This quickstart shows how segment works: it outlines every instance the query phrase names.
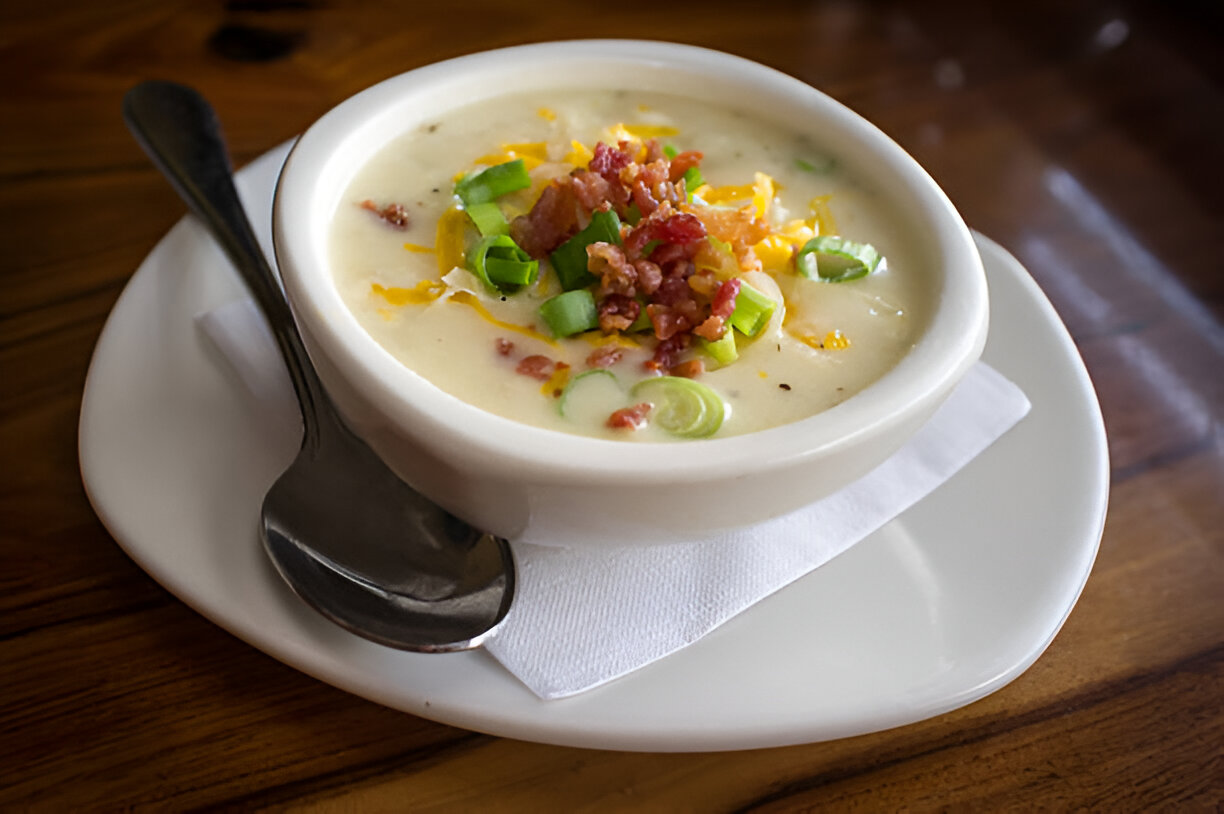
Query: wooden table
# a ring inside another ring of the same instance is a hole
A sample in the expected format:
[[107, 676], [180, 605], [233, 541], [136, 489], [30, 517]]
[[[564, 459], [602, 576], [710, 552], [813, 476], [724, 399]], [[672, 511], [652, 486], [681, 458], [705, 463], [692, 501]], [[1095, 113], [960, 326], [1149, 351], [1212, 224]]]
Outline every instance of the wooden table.
[[[0, 228], [3, 232], [0, 347], [0, 806], [51, 810], [299, 807], [354, 810], [612, 810], [983, 809], [1207, 810], [1224, 802], [1224, 194], [1224, 18], [1217, 4], [1084, 3], [766, 2], [733, 6], [683, 0], [654, 5], [480, 2], [410, 6], [246, 0], [223, 3], [109, 2], [6, 3], [0, 13]], [[916, 725], [837, 742], [740, 753], [644, 755], [537, 745], [468, 732], [383, 709], [300, 674], [214, 627], [158, 586], [120, 551], [90, 509], [77, 470], [76, 424], [87, 363], [103, 322], [134, 268], [184, 210], [123, 130], [119, 98], [137, 80], [161, 76], [194, 84], [216, 103], [240, 165], [299, 132], [334, 103], [383, 78], [441, 58], [521, 42], [592, 35], [672, 38], [731, 51], [785, 70], [825, 90], [876, 122], [929, 168], [972, 225], [1016, 252], [1055, 304], [1078, 344], [1100, 395], [1112, 458], [1112, 496], [1099, 558], [1077, 607], [1047, 653], [1012, 685], [966, 708]]]

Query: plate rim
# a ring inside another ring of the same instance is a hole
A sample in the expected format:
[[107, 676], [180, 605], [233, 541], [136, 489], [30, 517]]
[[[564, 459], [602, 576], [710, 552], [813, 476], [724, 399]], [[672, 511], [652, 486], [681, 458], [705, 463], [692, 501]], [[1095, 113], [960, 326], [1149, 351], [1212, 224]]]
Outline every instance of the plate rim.
[[[1070, 598], [1057, 621], [1026, 658], [997, 673], [993, 678], [934, 702], [877, 715], [872, 720], [819, 726], [806, 720], [784, 730], [746, 731], [742, 727], [714, 731], [702, 726], [685, 732], [645, 730], [627, 724], [621, 731], [587, 731], [566, 717], [547, 714], [550, 709], [573, 710], [599, 701], [600, 693], [617, 692], [617, 687], [647, 671], [650, 667], [572, 698], [544, 701], [531, 696], [527, 703], [536, 714], [495, 714], [435, 697], [405, 698], [404, 693], [389, 692], [384, 682], [339, 671], [303, 642], [255, 633], [204, 597], [135, 538], [140, 535], [127, 506], [117, 506], [104, 485], [107, 465], [93, 441], [98, 414], [97, 379], [126, 314], [124, 303], [151, 284], [158, 271], [161, 253], [169, 252], [172, 242], [191, 239], [190, 229], [200, 229], [187, 215], [172, 227], [143, 261], [117, 301], [99, 337], [86, 379], [78, 430], [78, 451], [86, 494], [97, 515], [123, 551], [171, 593], [213, 623], [260, 650], [310, 676], [380, 704], [444, 723], [502, 736], [554, 744], [593, 748], [656, 751], [710, 751], [780, 746], [851, 736], [916, 722], [959, 708], [1000, 689], [1024, 672], [1043, 654], [1071, 613], [1087, 581], [1099, 547], [1108, 507], [1109, 481], [1108, 452], [1099, 404], [1087, 371], [1064, 324], [1048, 299], [1022, 265], [996, 242], [976, 232], [974, 236], [989, 272], [1011, 274], [1023, 288], [1042, 317], [1059, 330], [1057, 338], [1091, 420], [1096, 482], [1085, 502], [1096, 507], [1092, 517], [1079, 518], [1087, 525], [1081, 544], [1080, 572], [1072, 575]], [[239, 172], [239, 187], [248, 194], [270, 176], [273, 182], [288, 147], [287, 143], [266, 153]], [[474, 669], [502, 671], [506, 681], [522, 687], [483, 651], [432, 658], [466, 659]]]

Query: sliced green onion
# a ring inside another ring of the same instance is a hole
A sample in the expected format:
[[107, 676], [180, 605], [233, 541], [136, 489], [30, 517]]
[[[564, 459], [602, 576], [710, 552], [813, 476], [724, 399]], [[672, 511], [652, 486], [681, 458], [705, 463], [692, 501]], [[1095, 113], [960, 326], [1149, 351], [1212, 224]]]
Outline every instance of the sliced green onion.
[[665, 156], [669, 161], [673, 159], [680, 153], [673, 145], [667, 144], [662, 149]]
[[754, 337], [767, 325], [777, 305], [774, 300], [742, 280], [735, 302], [735, 307], [728, 321], [730, 325], [749, 337]]
[[534, 282], [538, 275], [538, 261], [533, 259], [507, 235], [496, 235], [483, 238], [467, 255], [468, 266], [488, 288], [499, 293], [510, 293], [525, 285]]
[[685, 183], [686, 195], [689, 202], [692, 202], [693, 191], [705, 183], [703, 175], [698, 167], [694, 166], [687, 169], [682, 177]]
[[454, 193], [468, 206], [490, 202], [508, 193], [529, 187], [531, 182], [522, 158], [494, 166], [479, 172], [468, 175], [455, 184]]
[[634, 321], [626, 331], [630, 333], [634, 333], [653, 329], [653, 324], [650, 319], [645, 306], [643, 305], [640, 310], [638, 315]]
[[802, 158], [796, 158], [795, 163], [798, 168], [806, 172], [821, 174], [826, 174], [830, 172], [835, 168], [837, 163], [835, 158], [826, 156], [822, 156], [815, 160], [809, 160]]
[[663, 376], [641, 380], [629, 391], [632, 398], [644, 398], [652, 403], [651, 421], [670, 433], [681, 437], [692, 438], [707, 437], [714, 434], [722, 425], [726, 412], [726, 407], [720, 396], [708, 386], [691, 379], [680, 377]]
[[642, 216], [639, 208], [636, 203], [630, 203], [626, 209], [625, 222], [631, 225], [637, 225], [640, 221]]
[[538, 261], [534, 260], [525, 261], [517, 259], [504, 259], [494, 256], [487, 256], [485, 262], [486, 271], [489, 278], [499, 289], [504, 291], [509, 287], [519, 287], [527, 285], [534, 281], [538, 273]]
[[590, 290], [584, 288], [565, 292], [542, 303], [539, 309], [540, 316], [545, 321], [553, 335], [560, 338], [569, 336], [598, 327], [598, 314], [593, 295]]
[[835, 236], [817, 236], [806, 243], [796, 256], [796, 269], [805, 277], [826, 282], [843, 282], [863, 277], [876, 270], [882, 258], [875, 248], [868, 244], [855, 243]]
[[[623, 398], [623, 392], [620, 387], [619, 380], [611, 371], [603, 368], [595, 368], [583, 372], [572, 378], [564, 388], [558, 402], [558, 411], [563, 416], [573, 413], [575, 408], [580, 406], [574, 402], [575, 390], [580, 390], [579, 396], [585, 394], [594, 395], [600, 384], [606, 385], [602, 388], [608, 390], [609, 382], [613, 387], [610, 394], [614, 400]], [[609, 401], [606, 399], [596, 399], [600, 401]]]
[[738, 355], [735, 338], [735, 333], [729, 324], [725, 329], [722, 337], [715, 341], [700, 339], [700, 344], [703, 350], [709, 355], [722, 367], [737, 361]]
[[508, 234], [509, 225], [499, 206], [493, 202], [484, 202], [470, 205], [466, 207], [466, 212], [477, 228], [481, 235], [485, 237]]
[[586, 228], [572, 237], [551, 253], [550, 259], [563, 288], [567, 291], [582, 288], [595, 282], [596, 278], [588, 270], [587, 245], [598, 242], [604, 242], [620, 245], [620, 221], [614, 210], [595, 212]]

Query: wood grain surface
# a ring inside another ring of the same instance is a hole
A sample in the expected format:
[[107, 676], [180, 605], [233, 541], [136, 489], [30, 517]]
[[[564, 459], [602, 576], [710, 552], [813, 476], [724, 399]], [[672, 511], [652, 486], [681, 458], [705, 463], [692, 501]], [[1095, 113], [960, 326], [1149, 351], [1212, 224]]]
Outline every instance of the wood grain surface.
[[[912, 2], [602, 3], [349, 3], [306, 0], [44, 2], [0, 4], [0, 495], [0, 810], [280, 809], [371, 811], [1219, 810], [1224, 801], [1224, 15], [1218, 2]], [[1099, 558], [1078, 605], [1045, 655], [1015, 682], [978, 703], [923, 723], [837, 742], [735, 753], [655, 755], [559, 748], [475, 734], [381, 708], [302, 675], [226, 634], [169, 595], [126, 558], [99, 522], [84, 495], [77, 464], [77, 420], [87, 364], [105, 318], [135, 267], [185, 210], [122, 128], [120, 96], [142, 78], [168, 78], [193, 84], [215, 103], [240, 165], [294, 135], [335, 103], [382, 78], [437, 60], [494, 46], [584, 36], [666, 38], [719, 48], [777, 67], [819, 87], [876, 122], [930, 170], [972, 225], [1014, 251], [1052, 300], [1086, 359], [1102, 403], [1112, 458], [1112, 493]]]

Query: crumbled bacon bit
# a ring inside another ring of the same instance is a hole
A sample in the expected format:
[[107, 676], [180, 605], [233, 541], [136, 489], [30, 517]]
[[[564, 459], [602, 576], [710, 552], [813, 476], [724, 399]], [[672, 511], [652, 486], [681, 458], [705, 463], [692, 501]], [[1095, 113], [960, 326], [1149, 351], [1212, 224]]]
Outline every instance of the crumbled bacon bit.
[[660, 266], [665, 276], [687, 276], [692, 270], [691, 260], [697, 255], [697, 251], [693, 245], [682, 245], [670, 243], [663, 243], [655, 248], [650, 254], [649, 259]]
[[684, 199], [675, 183], [670, 180], [668, 161], [664, 158], [645, 164], [631, 164], [621, 170], [620, 181], [629, 188], [632, 198], [642, 215], [649, 217], [664, 201], [676, 206]]
[[577, 200], [587, 213], [591, 213], [600, 208], [608, 206], [608, 202], [613, 199], [612, 184], [604, 177], [591, 171], [578, 169], [569, 175], [569, 182]]
[[600, 329], [606, 334], [626, 330], [635, 322], [641, 311], [641, 305], [636, 300], [622, 294], [613, 293], [606, 296], [597, 304], [598, 321]]
[[602, 141], [597, 143], [593, 151], [593, 156], [589, 164], [590, 171], [597, 173], [612, 182], [619, 180], [619, 174], [620, 170], [632, 163], [634, 158], [624, 149], [624, 143], [615, 149]]
[[669, 172], [671, 181], [675, 182], [680, 180], [689, 169], [698, 165], [703, 158], [703, 153], [699, 151], [685, 151], [676, 155], [670, 162]]
[[643, 364], [646, 369], [657, 372], [668, 371], [678, 363], [678, 357], [689, 347], [691, 340], [691, 334], [685, 333], [679, 333], [668, 339], [661, 341], [656, 347], [652, 358]]
[[558, 363], [546, 356], [537, 354], [525, 357], [519, 363], [516, 369], [517, 373], [542, 381], [547, 381], [558, 367]]
[[586, 359], [587, 366], [593, 368], [607, 368], [612, 366], [619, 362], [623, 356], [623, 350], [613, 345], [606, 345], [597, 348], [588, 355]]
[[630, 297], [635, 296], [638, 273], [634, 265], [628, 263], [622, 250], [619, 246], [604, 242], [596, 242], [587, 246], [586, 250], [588, 257], [588, 270], [601, 279], [596, 296], [602, 298], [610, 294], [618, 294]]
[[660, 223], [655, 232], [655, 239], [683, 245], [693, 243], [706, 237], [706, 229], [700, 220], [694, 215], [687, 213], [681, 213], [673, 215]]
[[[593, 212], [613, 210], [627, 223], [631, 210], [641, 215], [633, 226], [623, 225], [620, 243], [600, 242], [587, 246], [587, 268], [598, 280], [594, 289], [599, 328], [607, 335], [628, 330], [646, 310], [655, 340], [653, 355], [644, 365], [649, 371], [696, 377], [704, 371], [704, 363], [695, 359], [684, 360], [696, 335], [714, 342], [725, 333], [741, 285], [739, 279], [719, 280], [737, 271], [760, 267], [752, 247], [769, 233], [750, 206], [737, 210], [689, 205], [685, 198], [683, 176], [703, 160], [701, 151], [684, 151], [669, 160], [657, 138], [638, 146], [636, 142], [596, 143], [588, 165], [550, 182], [528, 213], [511, 221], [510, 235], [531, 257], [544, 258], [587, 223]], [[519, 372], [546, 381], [558, 366], [545, 356], [530, 356], [519, 362]], [[585, 362], [590, 367], [608, 367], [620, 361], [624, 351], [612, 345], [593, 350]], [[712, 259], [717, 261], [717, 272], [709, 270]], [[702, 259], [702, 270], [698, 272], [696, 259]], [[718, 238], [717, 248], [708, 238]], [[730, 246], [730, 256], [721, 245]]]
[[732, 278], [722, 282], [711, 303], [711, 313], [716, 316], [725, 317], [730, 317], [735, 309], [736, 300], [741, 289], [742, 281], [738, 278]]
[[702, 360], [698, 359], [693, 359], [677, 364], [670, 368], [669, 374], [673, 376], [688, 378], [695, 378], [704, 372], [704, 364]]
[[637, 286], [642, 293], [648, 296], [652, 295], [658, 290], [663, 278], [662, 270], [656, 263], [645, 259], [634, 260], [633, 266], [637, 272]]
[[371, 200], [361, 201], [360, 207], [373, 213], [389, 225], [399, 229], [405, 229], [409, 227], [410, 221], [407, 211], [403, 205], [396, 203], [390, 203], [381, 208]]
[[[636, 225], [629, 232], [623, 240], [627, 256], [636, 259], [641, 256], [642, 250], [653, 241], [660, 241], [664, 244], [677, 244], [682, 246], [695, 243], [705, 237], [707, 233], [702, 221], [692, 214], [683, 212], [677, 212], [670, 201], [664, 200]], [[662, 265], [652, 254], [650, 259]]]
[[661, 340], [668, 340], [685, 330], [692, 327], [676, 309], [668, 305], [654, 303], [646, 307], [647, 315], [651, 322], [655, 336]]
[[678, 275], [668, 277], [662, 280], [653, 298], [655, 304], [671, 306], [685, 300], [692, 300], [694, 293], [687, 283], [687, 277]]
[[662, 160], [666, 160], [666, 155], [663, 146], [657, 138], [651, 138], [646, 141], [644, 145], [645, 149], [645, 156], [642, 162], [647, 164]]
[[508, 357], [515, 347], [513, 342], [503, 337], [498, 337], [495, 341], [495, 346], [499, 355]]
[[724, 335], [726, 318], [719, 315], [711, 315], [700, 324], [693, 329], [693, 333], [711, 342], [716, 341]]
[[534, 258], [541, 260], [579, 230], [578, 206], [579, 202], [572, 184], [567, 176], [551, 183], [544, 189], [539, 199], [527, 214], [515, 218], [509, 225], [510, 235], [517, 245]]
[[619, 409], [613, 412], [607, 420], [606, 425], [610, 428], [616, 429], [635, 430], [643, 424], [647, 415], [651, 409], [652, 405], [646, 401], [632, 406]]

